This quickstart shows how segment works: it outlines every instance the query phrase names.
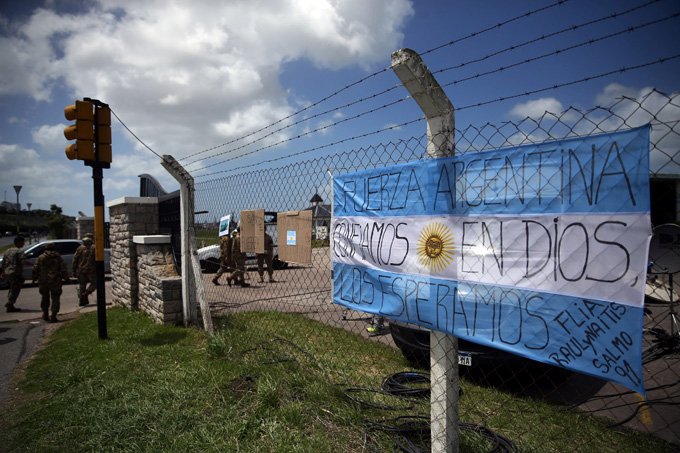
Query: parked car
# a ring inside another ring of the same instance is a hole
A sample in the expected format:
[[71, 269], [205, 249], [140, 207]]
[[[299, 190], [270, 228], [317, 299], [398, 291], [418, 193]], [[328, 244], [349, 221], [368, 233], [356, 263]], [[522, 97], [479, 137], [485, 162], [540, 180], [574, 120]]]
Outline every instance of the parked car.
[[[390, 321], [389, 324], [390, 332], [395, 343], [399, 348], [406, 359], [414, 365], [424, 367], [429, 366], [430, 356], [430, 332], [413, 325]], [[489, 365], [496, 366], [503, 362], [522, 360], [519, 356], [497, 349], [481, 345], [459, 338], [458, 341], [459, 357], [458, 361], [460, 365], [467, 367]]]
[[[72, 267], [73, 257], [77, 248], [82, 244], [82, 240], [72, 239], [63, 239], [61, 240], [51, 240], [39, 242], [24, 249], [24, 261], [23, 276], [26, 281], [30, 282], [32, 278], [32, 269], [37, 259], [45, 250], [47, 243], [54, 243], [56, 249], [65, 261], [70, 274]], [[104, 258], [105, 272], [110, 274], [110, 249], [104, 249]], [[7, 286], [3, 279], [0, 283], [3, 286]], [[4, 257], [0, 256], [0, 266]]]

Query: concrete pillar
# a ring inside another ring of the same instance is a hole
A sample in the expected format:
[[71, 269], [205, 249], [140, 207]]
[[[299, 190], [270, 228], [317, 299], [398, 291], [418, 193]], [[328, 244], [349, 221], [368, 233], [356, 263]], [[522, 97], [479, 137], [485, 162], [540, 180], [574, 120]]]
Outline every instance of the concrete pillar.
[[[458, 366], [457, 362], [458, 350], [457, 338], [437, 331], [431, 331], [430, 338], [431, 422], [431, 452], [457, 452], [459, 448], [458, 424], [459, 420], [458, 406], [459, 388]], [[426, 116], [428, 139], [427, 151], [433, 158], [454, 155], [454, 107], [438, 83], [417, 53], [409, 49], [403, 49], [392, 53], [392, 69]]]

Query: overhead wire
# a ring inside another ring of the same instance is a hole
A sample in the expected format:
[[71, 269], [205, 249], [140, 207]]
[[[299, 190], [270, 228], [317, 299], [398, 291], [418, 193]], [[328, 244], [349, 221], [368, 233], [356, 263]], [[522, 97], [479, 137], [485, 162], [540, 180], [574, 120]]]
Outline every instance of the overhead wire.
[[135, 134], [120, 118], [115, 112], [113, 109], [110, 109], [111, 113], [128, 132], [141, 144], [155, 155], [160, 158], [162, 159], [162, 157]]

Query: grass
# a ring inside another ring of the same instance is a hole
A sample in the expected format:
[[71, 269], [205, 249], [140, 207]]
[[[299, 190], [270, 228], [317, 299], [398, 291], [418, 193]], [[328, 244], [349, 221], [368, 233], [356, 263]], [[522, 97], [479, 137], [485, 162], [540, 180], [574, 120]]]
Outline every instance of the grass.
[[[108, 310], [109, 341], [98, 341], [95, 313], [84, 315], [58, 329], [31, 362], [18, 386], [18, 402], [4, 417], [0, 438], [3, 451], [141, 451], [318, 452], [393, 451], [393, 437], [378, 431], [366, 431], [366, 424], [402, 415], [428, 415], [429, 402], [409, 402], [361, 389], [377, 389], [385, 376], [409, 368], [399, 353], [391, 348], [296, 315], [265, 313], [244, 313], [217, 320], [218, 331], [210, 337], [197, 330], [156, 325], [141, 314], [119, 309]], [[668, 445], [654, 437], [630, 431], [606, 429], [604, 423], [592, 417], [463, 381], [464, 392], [460, 408], [464, 421], [482, 423], [513, 441], [523, 451], [591, 451], [644, 452], [669, 451]], [[487, 452], [493, 446], [479, 434], [463, 430], [461, 452]], [[348, 387], [357, 388], [352, 397], [405, 408], [397, 411], [368, 409], [350, 401], [342, 390]]]

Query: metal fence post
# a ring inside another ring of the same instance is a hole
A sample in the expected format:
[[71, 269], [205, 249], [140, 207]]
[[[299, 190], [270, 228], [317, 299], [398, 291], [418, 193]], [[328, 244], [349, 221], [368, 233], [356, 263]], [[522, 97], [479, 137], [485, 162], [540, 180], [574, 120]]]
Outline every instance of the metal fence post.
[[[454, 107], [421, 58], [414, 50], [402, 49], [393, 53], [391, 57], [391, 67], [397, 76], [424, 113], [427, 121], [428, 137], [427, 148], [428, 154], [434, 157], [454, 155]], [[431, 452], [457, 452], [459, 448], [458, 423], [458, 406], [459, 386], [457, 358], [458, 354], [458, 345], [457, 338], [440, 332], [431, 331], [430, 338], [431, 424]]]
[[181, 258], [182, 274], [182, 286], [183, 316], [185, 326], [192, 324], [197, 326], [198, 322], [197, 306], [200, 304], [204, 329], [209, 332], [213, 332], [213, 327], [210, 309], [205, 297], [205, 292], [195, 241], [194, 212], [194, 179], [171, 155], [163, 155], [161, 165], [180, 183], [180, 209], [181, 243], [182, 254]]

